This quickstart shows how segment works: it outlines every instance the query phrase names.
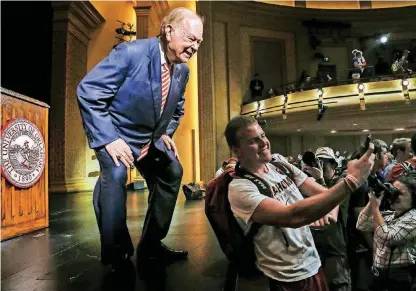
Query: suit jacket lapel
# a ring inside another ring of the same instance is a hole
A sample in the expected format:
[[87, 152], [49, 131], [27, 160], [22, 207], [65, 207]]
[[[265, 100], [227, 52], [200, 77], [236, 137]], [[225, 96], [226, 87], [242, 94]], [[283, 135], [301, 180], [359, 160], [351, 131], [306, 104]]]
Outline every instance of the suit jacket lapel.
[[151, 64], [150, 75], [153, 99], [155, 119], [156, 121], [160, 118], [161, 100], [161, 59], [158, 41], [155, 37], [151, 42], [150, 49], [150, 56], [149, 54]]

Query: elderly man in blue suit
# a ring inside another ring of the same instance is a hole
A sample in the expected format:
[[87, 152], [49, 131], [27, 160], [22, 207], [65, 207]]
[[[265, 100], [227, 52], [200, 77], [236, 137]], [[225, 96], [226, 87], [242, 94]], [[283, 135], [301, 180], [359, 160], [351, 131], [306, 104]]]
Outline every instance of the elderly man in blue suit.
[[89, 145], [95, 152], [100, 165], [101, 172], [93, 193], [93, 203], [100, 232], [101, 246], [101, 259], [103, 264], [111, 264], [116, 270], [127, 262], [134, 253], [134, 249], [126, 223], [126, 191], [127, 169], [137, 167], [145, 179], [149, 190], [149, 204], [140, 241], [137, 249], [138, 257], [141, 261], [153, 258], [183, 259], [187, 257], [187, 251], [173, 250], [160, 242], [168, 233], [182, 178], [183, 170], [179, 160], [178, 152], [172, 138], [184, 113], [184, 94], [190, 71], [185, 64], [197, 51], [202, 41], [203, 27], [203, 19], [192, 11], [184, 8], [175, 8], [162, 20], [159, 37], [134, 41], [118, 45], [110, 54], [88, 73], [78, 86], [77, 92], [79, 106]]

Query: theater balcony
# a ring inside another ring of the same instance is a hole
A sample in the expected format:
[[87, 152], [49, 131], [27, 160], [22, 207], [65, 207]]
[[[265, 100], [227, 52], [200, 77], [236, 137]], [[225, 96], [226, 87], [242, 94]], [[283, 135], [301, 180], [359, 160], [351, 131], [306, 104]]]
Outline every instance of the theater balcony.
[[253, 102], [242, 106], [241, 114], [256, 117], [263, 126], [266, 132], [271, 135], [305, 134], [362, 135], [368, 132], [375, 134], [383, 134], [395, 131], [411, 132], [416, 130], [416, 116], [415, 112], [416, 96], [416, 78], [383, 81], [365, 82], [335, 86], [323, 87], [299, 92], [289, 93], [259, 101]]

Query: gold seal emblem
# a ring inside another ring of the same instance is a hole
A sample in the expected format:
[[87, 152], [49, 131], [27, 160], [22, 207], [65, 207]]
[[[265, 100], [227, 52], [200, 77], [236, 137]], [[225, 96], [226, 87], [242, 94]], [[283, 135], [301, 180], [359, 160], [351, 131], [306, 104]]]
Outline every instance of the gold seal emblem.
[[13, 185], [20, 188], [28, 188], [35, 184], [40, 178], [43, 172], [45, 165], [45, 144], [43, 136], [35, 124], [23, 118], [15, 118], [6, 123], [2, 129], [1, 154], [2, 158], [1, 163], [1, 168], [3, 176]]

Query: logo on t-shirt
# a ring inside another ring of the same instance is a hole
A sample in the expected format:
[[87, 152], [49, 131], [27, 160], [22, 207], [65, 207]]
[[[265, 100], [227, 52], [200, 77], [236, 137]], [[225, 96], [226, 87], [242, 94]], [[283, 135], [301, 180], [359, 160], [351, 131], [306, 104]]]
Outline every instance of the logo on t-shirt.
[[288, 177], [286, 176], [281, 182], [275, 183], [272, 185], [272, 189], [273, 197], [281, 202], [286, 205], [288, 204], [289, 197], [285, 191], [287, 189], [293, 185], [295, 185], [293, 181]]

